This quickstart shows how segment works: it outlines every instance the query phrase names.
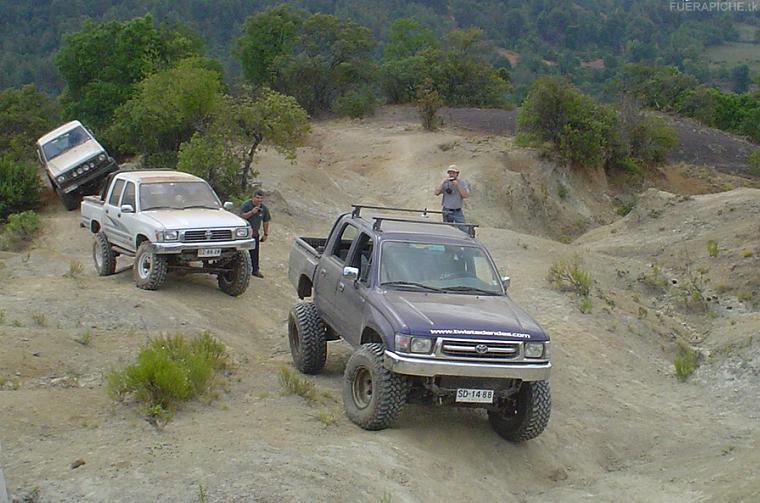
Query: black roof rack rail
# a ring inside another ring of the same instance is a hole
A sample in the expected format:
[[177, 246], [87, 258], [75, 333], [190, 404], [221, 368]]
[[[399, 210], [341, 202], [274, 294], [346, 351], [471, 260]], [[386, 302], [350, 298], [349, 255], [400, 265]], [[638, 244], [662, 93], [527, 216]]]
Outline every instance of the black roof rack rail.
[[427, 208], [421, 209], [413, 209], [390, 207], [377, 206], [373, 206], [357, 204], [353, 204], [352, 218], [359, 217], [362, 209], [384, 210], [387, 211], [408, 212], [413, 213], [420, 213], [424, 216], [428, 214], [442, 214], [442, 211], [428, 210]]
[[416, 220], [379, 216], [370, 218], [374, 219], [373, 229], [377, 231], [381, 229], [382, 222], [386, 221], [397, 222], [414, 223], [434, 225], [441, 225], [452, 226], [466, 232], [470, 237], [475, 238], [475, 230], [478, 226], [477, 224], [473, 224], [448, 222], [433, 222], [425, 220]]

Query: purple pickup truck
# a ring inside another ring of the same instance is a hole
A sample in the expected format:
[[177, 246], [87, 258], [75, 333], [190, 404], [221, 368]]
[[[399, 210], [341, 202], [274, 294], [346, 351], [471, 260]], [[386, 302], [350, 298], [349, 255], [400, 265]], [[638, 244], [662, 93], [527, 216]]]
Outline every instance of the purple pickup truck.
[[311, 296], [314, 302], [299, 302], [291, 309], [288, 326], [290, 347], [295, 366], [304, 374], [318, 373], [326, 363], [327, 341], [343, 339], [356, 349], [347, 363], [344, 376], [343, 398], [347, 416], [363, 429], [378, 430], [391, 426], [407, 402], [486, 408], [491, 426], [503, 437], [514, 442], [526, 441], [541, 434], [549, 422], [551, 403], [548, 379], [551, 367], [549, 338], [538, 324], [506, 294], [509, 277], [500, 277], [490, 254], [475, 237], [475, 225], [448, 225], [421, 218], [397, 217], [399, 212], [436, 213], [427, 211], [354, 205], [353, 211], [339, 216], [327, 238], [296, 238], [289, 255], [289, 277], [301, 300]]

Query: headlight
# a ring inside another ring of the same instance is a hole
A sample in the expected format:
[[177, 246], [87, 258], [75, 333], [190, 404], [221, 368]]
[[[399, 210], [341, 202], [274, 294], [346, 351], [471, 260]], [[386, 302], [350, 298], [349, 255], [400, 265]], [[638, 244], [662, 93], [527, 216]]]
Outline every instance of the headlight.
[[98, 159], [99, 162], [102, 162], [106, 160], [107, 156], [104, 154], [100, 154], [97, 159]]
[[410, 348], [412, 353], [430, 353], [432, 348], [433, 340], [429, 338], [423, 337], [412, 337]]
[[169, 230], [171, 231], [164, 231], [163, 234], [163, 240], [166, 241], [174, 241], [178, 240], [179, 236], [179, 235], [178, 231], [174, 230]]
[[93, 162], [91, 162], [87, 164], [87, 168], [88, 166], [90, 170], [91, 169], [95, 167], [95, 163]]
[[90, 168], [89, 164], [85, 164], [84, 166], [83, 164], [83, 169], [85, 172], [89, 170]]
[[249, 227], [244, 227], [246, 228], [238, 228], [235, 233], [236, 237], [241, 238], [245, 238], [249, 237]]
[[81, 175], [83, 173], [83, 169], [84, 168], [80, 167], [76, 169], [76, 173], [77, 175]]
[[541, 358], [544, 353], [544, 343], [532, 342], [526, 342], [524, 348], [526, 358]]
[[64, 182], [65, 178], [64, 176], [58, 176], [56, 180], [60, 183]]

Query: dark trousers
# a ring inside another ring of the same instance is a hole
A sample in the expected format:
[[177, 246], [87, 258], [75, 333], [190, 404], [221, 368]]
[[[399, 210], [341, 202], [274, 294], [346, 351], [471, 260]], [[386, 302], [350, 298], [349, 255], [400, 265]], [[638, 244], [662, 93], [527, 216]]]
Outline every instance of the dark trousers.
[[252, 264], [252, 272], [259, 272], [259, 245], [260, 247], [259, 235], [254, 235], [255, 245], [254, 249], [249, 250], [250, 255]]

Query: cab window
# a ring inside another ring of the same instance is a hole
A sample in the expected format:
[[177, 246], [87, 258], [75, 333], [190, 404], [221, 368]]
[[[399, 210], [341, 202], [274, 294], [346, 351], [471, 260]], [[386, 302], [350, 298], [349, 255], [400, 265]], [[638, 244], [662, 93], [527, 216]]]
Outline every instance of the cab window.
[[347, 256], [350, 248], [353, 241], [359, 233], [357, 228], [350, 224], [346, 224], [343, 228], [333, 247], [332, 254], [342, 262], [345, 262]]
[[362, 233], [357, 241], [357, 245], [353, 253], [350, 266], [359, 269], [359, 281], [366, 284], [368, 283], [369, 276], [369, 272], [371, 264], [373, 247], [373, 242], [370, 236], [364, 233]]
[[135, 184], [131, 182], [127, 182], [123, 197], [120, 205], [131, 205], [133, 209], [136, 209], [135, 202]]
[[118, 206], [119, 201], [125, 182], [123, 179], [120, 179], [115, 182], [108, 203], [113, 206]]

